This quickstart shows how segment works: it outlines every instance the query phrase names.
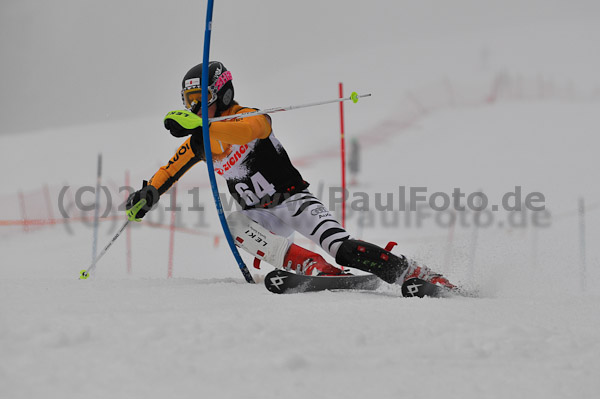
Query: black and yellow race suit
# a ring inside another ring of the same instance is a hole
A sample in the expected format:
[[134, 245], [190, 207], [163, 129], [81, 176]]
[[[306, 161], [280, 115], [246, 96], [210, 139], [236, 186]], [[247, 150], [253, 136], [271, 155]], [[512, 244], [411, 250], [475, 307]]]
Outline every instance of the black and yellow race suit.
[[[307, 188], [309, 184], [303, 180], [299, 172], [291, 163], [286, 151], [272, 132], [270, 116], [258, 115], [246, 118], [215, 122], [210, 125], [211, 150], [215, 172], [225, 178], [230, 192], [243, 209], [254, 208], [266, 208], [278, 205], [290, 196]], [[149, 182], [162, 196], [184, 173], [201, 160], [205, 160], [202, 135], [194, 134], [183, 143], [172, 158], [153, 175]], [[243, 107], [235, 103], [220, 115], [224, 116], [255, 111], [255, 109]]]

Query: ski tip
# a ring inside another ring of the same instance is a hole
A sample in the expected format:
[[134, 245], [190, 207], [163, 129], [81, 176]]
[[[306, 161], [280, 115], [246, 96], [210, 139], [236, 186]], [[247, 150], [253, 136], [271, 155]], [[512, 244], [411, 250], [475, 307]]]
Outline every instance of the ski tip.
[[405, 297], [417, 297], [421, 298], [425, 297], [444, 298], [458, 297], [479, 298], [478, 292], [465, 289], [460, 287], [456, 287], [451, 289], [440, 285], [433, 284], [427, 281], [417, 278], [412, 278], [405, 281], [402, 285], [402, 295]]
[[87, 270], [81, 270], [80, 273], [79, 279], [82, 280], [84, 280], [88, 278], [89, 276], [89, 272], [88, 274]]

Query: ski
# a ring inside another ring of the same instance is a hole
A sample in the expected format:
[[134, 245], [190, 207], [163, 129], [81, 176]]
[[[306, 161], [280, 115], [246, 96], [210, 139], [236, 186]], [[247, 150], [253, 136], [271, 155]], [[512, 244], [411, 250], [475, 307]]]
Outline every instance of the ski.
[[463, 297], [471, 297], [473, 298], [478, 296], [476, 292], [467, 290], [460, 287], [450, 288], [439, 285], [417, 278], [411, 278], [404, 282], [401, 289], [403, 297], [417, 297], [422, 298], [426, 296], [428, 297], [443, 298], [460, 296]]
[[[363, 275], [317, 276], [311, 276], [303, 275], [279, 269], [275, 269], [267, 274], [264, 281], [265, 286], [270, 292], [278, 294], [284, 294], [325, 291], [326, 290], [376, 290], [383, 281], [373, 274]], [[427, 297], [444, 298], [460, 296], [465, 297], [477, 297], [477, 293], [473, 292], [457, 287], [452, 289], [434, 284], [418, 278], [410, 278], [402, 284], [401, 290], [403, 297]]]
[[376, 275], [351, 275], [329, 276], [310, 276], [298, 274], [279, 269], [275, 269], [267, 274], [264, 281], [266, 287], [270, 292], [279, 294], [288, 293], [313, 292], [328, 290], [374, 290], [380, 285], [381, 281]]

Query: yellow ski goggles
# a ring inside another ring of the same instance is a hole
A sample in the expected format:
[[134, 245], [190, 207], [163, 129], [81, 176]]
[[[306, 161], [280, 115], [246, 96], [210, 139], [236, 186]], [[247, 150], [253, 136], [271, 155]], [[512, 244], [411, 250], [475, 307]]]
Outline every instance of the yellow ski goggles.
[[[200, 87], [195, 87], [191, 88], [187, 88], [182, 91], [182, 98], [185, 108], [191, 110], [196, 104], [200, 104], [202, 95]], [[213, 92], [209, 86], [208, 93], [207, 105], [209, 106], [216, 101], [217, 97]]]

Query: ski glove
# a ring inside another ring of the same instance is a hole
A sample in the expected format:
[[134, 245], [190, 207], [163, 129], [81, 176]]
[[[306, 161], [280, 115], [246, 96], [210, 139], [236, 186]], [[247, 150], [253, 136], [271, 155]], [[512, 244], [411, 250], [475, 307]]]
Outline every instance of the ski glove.
[[169, 130], [172, 135], [179, 138], [187, 136], [191, 134], [198, 133], [202, 134], [202, 118], [199, 116], [187, 110], [175, 110], [177, 111], [172, 111], [167, 114], [164, 119], [164, 125], [167, 130]]
[[145, 215], [159, 200], [159, 194], [155, 187], [147, 185], [147, 181], [143, 181], [143, 188], [131, 194], [126, 201], [126, 213], [129, 220], [140, 222]]

